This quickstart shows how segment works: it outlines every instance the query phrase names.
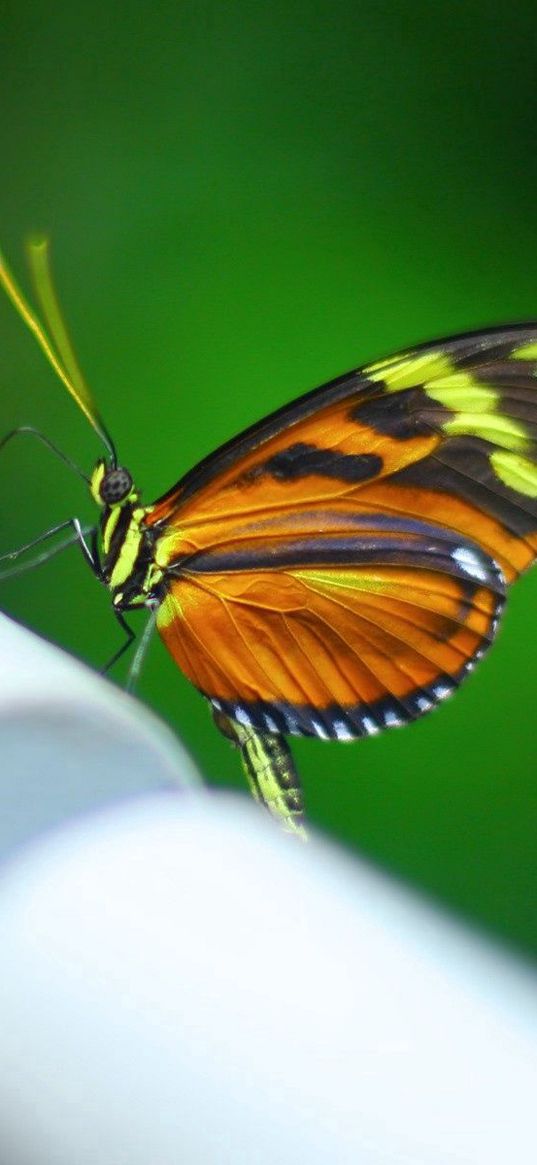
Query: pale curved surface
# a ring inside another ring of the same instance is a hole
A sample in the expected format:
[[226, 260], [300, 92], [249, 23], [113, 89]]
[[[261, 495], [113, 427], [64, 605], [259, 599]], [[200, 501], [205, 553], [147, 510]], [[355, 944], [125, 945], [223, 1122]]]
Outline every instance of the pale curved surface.
[[0, 799], [0, 857], [21, 842], [84, 811], [148, 791], [172, 786], [178, 790], [200, 784], [192, 759], [171, 731], [141, 704], [73, 658], [0, 613]]
[[0, 1144], [10, 1165], [292, 1165], [301, 1160], [311, 1165], [500, 1165], [531, 1160], [537, 1076], [537, 1000], [534, 977], [521, 965], [471, 935], [383, 877], [315, 840], [307, 848], [284, 836], [252, 807], [222, 796], [172, 798], [164, 794], [88, 818], [29, 850], [6, 870], [0, 889], [0, 939], [3, 955], [0, 1001]]

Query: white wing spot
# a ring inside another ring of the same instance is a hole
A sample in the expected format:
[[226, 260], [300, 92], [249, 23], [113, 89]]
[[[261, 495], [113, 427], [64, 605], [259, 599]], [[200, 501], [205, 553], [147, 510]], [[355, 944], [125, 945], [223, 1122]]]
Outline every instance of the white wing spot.
[[233, 712], [233, 718], [240, 724], [246, 727], [251, 727], [252, 723], [251, 719], [249, 715], [245, 710], [245, 709], [239, 706], [236, 706]]
[[379, 725], [371, 718], [365, 715], [362, 719], [362, 725], [365, 730], [367, 734], [372, 735], [379, 733], [380, 729]]
[[389, 709], [384, 712], [384, 724], [388, 727], [402, 726], [403, 721], [393, 710]]
[[450, 696], [453, 690], [451, 686], [439, 684], [434, 686], [433, 690], [435, 695], [438, 700], [443, 700]]
[[333, 721], [333, 730], [338, 741], [351, 741], [354, 739], [352, 733], [344, 722], [339, 720]]
[[461, 546], [454, 550], [451, 555], [455, 562], [472, 578], [485, 582], [488, 576], [482, 560], [478, 557], [477, 553], [468, 547]]
[[312, 718], [311, 723], [317, 736], [321, 739], [330, 739], [328, 732], [326, 730], [319, 722]]

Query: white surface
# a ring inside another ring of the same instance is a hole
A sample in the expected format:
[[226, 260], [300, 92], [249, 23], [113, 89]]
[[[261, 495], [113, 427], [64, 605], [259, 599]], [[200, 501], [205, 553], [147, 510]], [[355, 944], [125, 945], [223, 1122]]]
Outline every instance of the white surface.
[[[135, 701], [33, 635], [0, 620], [0, 811], [7, 851], [0, 880], [0, 1165], [292, 1165], [501, 1165], [533, 1163], [536, 1157], [537, 995], [533, 974], [369, 869], [315, 840], [307, 847], [284, 835], [253, 804], [189, 789], [132, 800], [136, 789], [193, 782], [192, 766], [170, 733]], [[105, 803], [109, 806], [90, 815], [84, 809]]]
[[192, 760], [171, 732], [141, 704], [79, 662], [0, 614], [0, 793], [2, 808], [0, 815], [0, 857], [22, 841], [89, 808], [104, 805], [141, 792], [172, 785], [183, 788], [200, 782]]
[[307, 848], [284, 836], [253, 807], [224, 797], [176, 799], [163, 795], [89, 819], [28, 852], [5, 875], [0, 891], [0, 941], [3, 953], [0, 999], [0, 1147], [8, 1165], [231, 1165], [349, 1165], [403, 1162], [410, 1165], [534, 1162], [537, 1017], [535, 983], [528, 973], [367, 869], [314, 842]]

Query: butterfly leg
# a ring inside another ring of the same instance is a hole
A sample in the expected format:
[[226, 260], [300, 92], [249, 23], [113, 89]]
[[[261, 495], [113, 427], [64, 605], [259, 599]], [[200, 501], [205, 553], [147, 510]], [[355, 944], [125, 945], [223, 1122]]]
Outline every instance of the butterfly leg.
[[[146, 656], [150, 641], [155, 628], [157, 613], [157, 605], [154, 608], [150, 609], [150, 613], [144, 628], [131, 665], [128, 674], [126, 686], [127, 691], [133, 691], [137, 683], [139, 677], [143, 662]], [[129, 632], [133, 637], [133, 632], [128, 628]], [[125, 645], [128, 647], [131, 641]]]
[[[92, 527], [83, 527], [78, 518], [71, 518], [49, 529], [37, 538], [13, 551], [0, 556], [0, 561], [14, 561], [27, 551], [32, 549], [62, 531], [71, 528], [71, 535], [56, 545], [40, 554], [30, 561], [0, 574], [1, 579], [15, 576], [42, 564], [74, 543], [78, 542], [85, 558], [93, 572], [102, 580], [102, 573], [98, 555], [95, 550], [96, 542], [96, 530]], [[89, 480], [76, 464], [39, 430], [31, 426], [19, 426], [6, 434], [0, 441], [0, 452], [16, 437], [31, 436], [40, 442], [88, 485]], [[85, 540], [88, 533], [90, 537], [89, 543]]]
[[134, 642], [136, 637], [135, 633], [126, 621], [120, 611], [114, 609], [115, 616], [122, 630], [125, 634], [125, 639], [104, 666], [100, 670], [102, 675], [106, 675], [122, 657]]
[[72, 545], [78, 543], [86, 560], [94, 573], [100, 576], [100, 570], [86, 537], [93, 534], [93, 527], [82, 526], [78, 518], [71, 518], [51, 528], [35, 539], [14, 550], [0, 556], [0, 562], [8, 562], [15, 563], [22, 555], [45, 542], [50, 538], [64, 530], [71, 529], [70, 535], [56, 544], [47, 548], [28, 561], [11, 567], [4, 571], [0, 572], [0, 581], [15, 577], [44, 563]]
[[213, 709], [213, 718], [218, 729], [239, 749], [243, 766], [250, 789], [255, 799], [280, 821], [285, 831], [306, 840], [307, 835], [303, 822], [303, 795], [299, 779], [289, 747], [283, 735], [258, 732], [252, 728], [243, 726], [220, 711]]
[[[155, 607], [151, 611], [145, 627], [138, 643], [133, 660], [129, 669], [125, 686], [127, 691], [134, 691], [155, 625], [157, 611]], [[102, 674], [107, 674], [110, 670], [134, 643], [136, 639], [136, 634], [126, 621], [121, 611], [114, 607], [114, 613], [118, 622], [126, 637], [124, 641], [102, 670]], [[140, 610], [140, 606], [134, 606], [126, 609]]]

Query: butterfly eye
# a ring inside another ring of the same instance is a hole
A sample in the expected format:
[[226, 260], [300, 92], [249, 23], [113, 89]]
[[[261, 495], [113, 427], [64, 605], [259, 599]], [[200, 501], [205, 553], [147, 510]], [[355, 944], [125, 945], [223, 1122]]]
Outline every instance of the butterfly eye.
[[99, 490], [100, 496], [103, 502], [108, 505], [113, 505], [118, 504], [125, 500], [131, 491], [133, 483], [132, 478], [128, 470], [124, 468], [118, 467], [106, 472], [101, 482]]

